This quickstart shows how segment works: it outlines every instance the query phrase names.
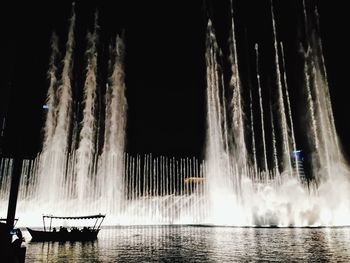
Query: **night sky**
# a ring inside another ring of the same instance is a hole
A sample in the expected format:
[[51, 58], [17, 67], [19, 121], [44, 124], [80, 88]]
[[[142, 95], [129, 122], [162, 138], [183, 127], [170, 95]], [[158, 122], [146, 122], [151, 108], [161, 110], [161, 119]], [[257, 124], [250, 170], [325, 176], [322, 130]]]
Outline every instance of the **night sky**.
[[[109, 1], [76, 1], [77, 22], [73, 88], [79, 91], [84, 80], [84, 56], [86, 31], [92, 29], [93, 17], [96, 7], [99, 11], [100, 36], [99, 55], [101, 65], [106, 63], [106, 52], [110, 39], [124, 30], [126, 46], [126, 79], [128, 107], [127, 142], [127, 151], [134, 153], [151, 153], [172, 156], [193, 156], [202, 157], [205, 140], [205, 30], [208, 12], [213, 18], [220, 46], [227, 51], [227, 35], [230, 24], [228, 1], [207, 1], [204, 5], [203, 0], [180, 0], [176, 1]], [[17, 150], [27, 157], [32, 157], [40, 150], [42, 121], [44, 117], [43, 106], [48, 85], [46, 77], [50, 52], [49, 43], [52, 30], [56, 31], [63, 46], [67, 35], [67, 24], [71, 9], [71, 1], [46, 1], [40, 4], [30, 0], [23, 3], [11, 1], [11, 4], [1, 4], [1, 34], [0, 117], [7, 116], [7, 124], [1, 147], [4, 155], [11, 155]], [[347, 23], [349, 15], [345, 13], [345, 4], [323, 1], [314, 1], [319, 8], [321, 29], [331, 94], [337, 129], [348, 156], [350, 152], [350, 128], [348, 115], [350, 107], [348, 93], [348, 68], [346, 64], [349, 59], [347, 36], [348, 32]], [[258, 42], [266, 57], [271, 56], [272, 40], [269, 0], [236, 0], [234, 4], [238, 49], [241, 64], [243, 87], [248, 88], [250, 76], [256, 74], [249, 68], [254, 66], [254, 44]], [[291, 90], [299, 82], [295, 69], [297, 63], [299, 30], [301, 10], [301, 1], [275, 1], [278, 35], [285, 45], [288, 79]], [[269, 59], [262, 63], [268, 68]], [[270, 69], [261, 69], [268, 75]]]

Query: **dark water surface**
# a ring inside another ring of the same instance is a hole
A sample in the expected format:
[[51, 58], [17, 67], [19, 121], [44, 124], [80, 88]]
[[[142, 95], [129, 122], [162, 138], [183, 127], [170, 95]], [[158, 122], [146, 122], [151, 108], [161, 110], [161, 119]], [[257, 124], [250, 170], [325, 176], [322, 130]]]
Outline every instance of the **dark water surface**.
[[264, 262], [268, 261], [277, 262], [350, 262], [350, 228], [240, 228], [218, 227], [162, 226], [160, 227], [129, 227], [107, 228], [101, 230], [97, 241], [83, 242], [30, 242], [30, 234], [24, 230], [27, 248], [26, 263], [33, 262], [169, 262]]

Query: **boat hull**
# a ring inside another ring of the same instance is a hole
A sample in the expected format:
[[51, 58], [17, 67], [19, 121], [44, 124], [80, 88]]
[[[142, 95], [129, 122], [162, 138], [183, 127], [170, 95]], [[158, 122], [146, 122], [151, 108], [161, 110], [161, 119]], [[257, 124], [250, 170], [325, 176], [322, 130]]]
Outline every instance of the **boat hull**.
[[32, 237], [31, 241], [82, 241], [93, 240], [97, 239], [97, 234], [99, 233], [99, 229], [91, 230], [87, 231], [61, 232], [62, 231], [54, 232], [48, 231], [34, 230], [30, 228], [27, 228], [27, 229]]

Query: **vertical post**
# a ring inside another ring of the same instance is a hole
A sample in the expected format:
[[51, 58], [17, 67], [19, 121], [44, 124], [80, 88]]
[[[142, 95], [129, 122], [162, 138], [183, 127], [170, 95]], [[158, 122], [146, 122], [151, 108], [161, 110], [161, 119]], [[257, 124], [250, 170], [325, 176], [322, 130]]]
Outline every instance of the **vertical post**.
[[99, 224], [97, 228], [98, 229], [100, 229], [102, 222], [104, 221], [105, 215], [101, 216], [100, 219], [101, 219]]
[[97, 217], [95, 223], [93, 227], [93, 230], [95, 230], [95, 228], [99, 219], [101, 218]]
[[22, 159], [17, 156], [14, 159], [13, 169], [11, 177], [11, 184], [9, 200], [8, 206], [7, 217], [7, 224], [10, 229], [13, 229], [14, 225], [15, 216], [19, 187], [21, 174], [22, 166]]

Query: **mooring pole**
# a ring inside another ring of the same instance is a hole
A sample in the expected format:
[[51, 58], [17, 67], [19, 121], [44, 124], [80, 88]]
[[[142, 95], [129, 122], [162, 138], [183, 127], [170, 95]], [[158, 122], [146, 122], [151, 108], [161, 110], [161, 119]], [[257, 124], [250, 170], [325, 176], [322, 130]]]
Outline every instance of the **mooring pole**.
[[7, 224], [10, 230], [14, 228], [14, 223], [15, 219], [16, 209], [18, 194], [20, 181], [22, 166], [22, 159], [17, 156], [14, 159], [13, 165], [13, 169], [11, 177], [11, 184], [9, 200], [8, 204], [7, 219]]

